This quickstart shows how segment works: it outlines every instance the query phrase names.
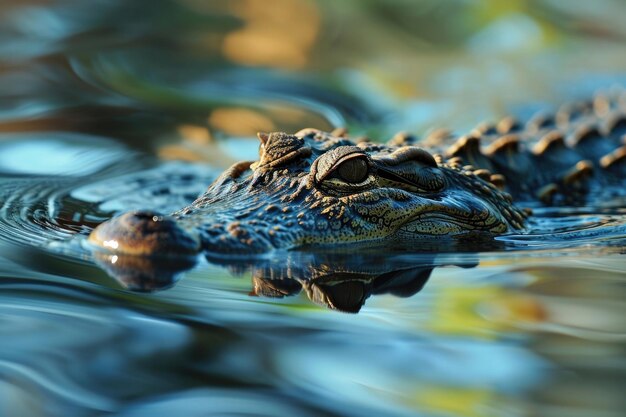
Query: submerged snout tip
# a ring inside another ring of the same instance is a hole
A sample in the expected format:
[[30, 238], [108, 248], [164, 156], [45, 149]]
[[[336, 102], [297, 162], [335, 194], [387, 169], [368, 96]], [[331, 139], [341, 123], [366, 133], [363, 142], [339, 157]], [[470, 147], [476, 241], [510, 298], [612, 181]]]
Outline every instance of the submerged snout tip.
[[163, 215], [157, 212], [146, 210], [127, 212], [111, 219], [101, 224], [94, 229], [89, 236], [88, 241], [95, 246], [110, 252], [141, 256], [166, 256], [189, 255], [197, 253], [200, 249], [199, 238], [184, 230], [172, 217]]

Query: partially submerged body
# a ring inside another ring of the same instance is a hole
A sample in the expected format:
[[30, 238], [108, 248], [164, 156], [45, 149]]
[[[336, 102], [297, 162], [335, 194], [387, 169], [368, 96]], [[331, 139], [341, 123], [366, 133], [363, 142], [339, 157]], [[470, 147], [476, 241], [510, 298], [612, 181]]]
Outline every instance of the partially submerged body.
[[146, 256], [183, 255], [201, 252], [251, 254], [298, 247], [373, 242], [421, 241], [495, 236], [523, 229], [529, 212], [520, 208], [517, 201], [537, 201], [543, 204], [577, 204], [604, 187], [623, 188], [626, 171], [626, 118], [618, 101], [610, 100], [600, 104], [595, 103], [572, 105], [551, 117], [536, 117], [523, 126], [508, 117], [495, 126], [483, 124], [466, 136], [454, 138], [441, 131], [420, 142], [407, 135], [398, 135], [385, 145], [364, 141], [351, 141], [342, 130], [329, 133], [307, 128], [291, 136], [284, 133], [258, 134], [261, 141], [259, 160], [237, 163], [226, 171], [192, 204], [167, 216], [149, 211], [130, 212], [112, 219], [97, 227], [89, 237], [91, 243], [117, 253]]

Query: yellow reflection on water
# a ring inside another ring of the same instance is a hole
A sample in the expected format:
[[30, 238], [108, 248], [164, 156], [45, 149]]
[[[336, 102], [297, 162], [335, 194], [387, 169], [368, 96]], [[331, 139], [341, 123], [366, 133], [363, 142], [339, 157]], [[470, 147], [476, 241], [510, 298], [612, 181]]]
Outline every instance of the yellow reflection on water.
[[178, 127], [178, 133], [187, 141], [195, 143], [199, 145], [203, 145], [207, 144], [212, 141], [212, 137], [209, 131], [206, 127], [191, 125], [182, 125]]
[[174, 160], [209, 163], [215, 166], [220, 167], [228, 166], [234, 162], [232, 158], [224, 153], [217, 145], [209, 129], [205, 126], [189, 124], [182, 124], [177, 127], [175, 135], [176, 142], [171, 143], [171, 138], [164, 144], [159, 147], [157, 153], [160, 158], [166, 160]]
[[225, 39], [222, 48], [224, 55], [233, 61], [241, 64], [254, 66], [258, 65], [287, 68], [302, 68], [307, 64], [309, 51], [315, 42], [319, 29], [320, 19], [318, 11], [315, 5], [307, 1], [301, 0], [273, 0], [270, 8], [266, 0], [238, 0], [231, 3], [233, 13], [245, 22], [243, 27], [228, 34]]
[[209, 117], [209, 122], [213, 127], [231, 135], [240, 136], [253, 135], [259, 131], [271, 131], [276, 130], [274, 124], [271, 119], [260, 113], [251, 109], [239, 108], [220, 108], [213, 111]]
[[515, 327], [514, 323], [527, 322], [539, 322], [546, 319], [546, 313], [545, 308], [537, 298], [515, 292], [495, 285], [491, 286], [471, 287], [449, 287], [441, 290], [441, 301], [436, 303], [430, 326], [435, 331], [439, 333], [463, 335], [471, 335], [475, 337], [499, 337], [503, 331], [510, 331]]
[[176, 160], [194, 162], [200, 162], [205, 160], [203, 153], [198, 153], [196, 149], [189, 148], [179, 145], [168, 145], [161, 147], [158, 151], [158, 155], [161, 159], [168, 160]]
[[490, 404], [495, 401], [495, 393], [489, 390], [481, 389], [471, 389], [431, 386], [426, 386], [417, 393], [415, 400], [420, 409], [432, 412], [451, 414], [451, 415], [469, 417], [477, 417], [495, 414], [486, 412]]

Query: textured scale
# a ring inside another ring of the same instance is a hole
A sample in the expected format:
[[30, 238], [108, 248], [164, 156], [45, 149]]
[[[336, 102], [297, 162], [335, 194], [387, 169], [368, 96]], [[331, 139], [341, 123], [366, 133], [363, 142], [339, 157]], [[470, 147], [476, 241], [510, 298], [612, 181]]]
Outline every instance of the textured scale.
[[567, 104], [554, 114], [540, 113], [525, 123], [509, 116], [494, 124], [482, 123], [465, 135], [454, 137], [449, 131], [441, 129], [420, 140], [410, 134], [398, 133], [386, 145], [365, 140], [351, 140], [345, 128], [328, 133], [307, 128], [292, 135], [280, 132], [258, 134], [261, 144], [258, 161], [243, 161], [229, 168], [192, 204], [166, 216], [148, 210], [123, 214], [97, 227], [90, 236], [90, 242], [108, 251], [145, 256], [174, 256], [202, 251], [235, 254], [258, 253], [307, 245], [315, 246], [375, 242], [410, 242], [498, 235], [524, 229], [529, 210], [522, 209], [523, 204], [581, 204], [591, 199], [624, 192], [626, 173], [626, 110], [624, 97], [599, 96], [590, 101]]

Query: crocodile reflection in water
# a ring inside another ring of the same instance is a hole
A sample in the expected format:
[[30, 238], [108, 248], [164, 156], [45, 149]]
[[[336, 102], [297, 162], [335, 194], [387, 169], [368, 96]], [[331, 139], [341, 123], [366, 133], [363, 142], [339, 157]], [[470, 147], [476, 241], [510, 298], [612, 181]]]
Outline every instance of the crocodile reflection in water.
[[373, 267], [369, 270], [362, 267], [362, 260], [352, 260], [352, 267], [345, 268], [331, 267], [327, 264], [308, 266], [310, 276], [295, 275], [289, 270], [278, 271], [273, 270], [269, 275], [265, 269], [255, 269], [252, 276], [253, 290], [251, 294], [264, 297], [279, 298], [296, 295], [304, 290], [308, 298], [315, 303], [326, 307], [330, 309], [353, 313], [358, 313], [368, 297], [373, 295], [388, 294], [400, 297], [410, 297], [422, 290], [435, 267], [426, 262], [422, 265], [393, 270], [383, 271], [383, 266], [390, 263], [380, 260], [378, 267]]
[[[468, 254], [458, 257], [448, 254], [424, 253], [406, 258], [389, 254], [381, 255], [370, 249], [365, 249], [357, 255], [345, 253], [300, 252], [296, 251], [281, 253], [279, 257], [268, 259], [237, 259], [226, 260], [208, 256], [209, 262], [225, 267], [235, 274], [250, 272], [252, 282], [250, 295], [271, 298], [280, 298], [298, 295], [303, 291], [311, 301], [330, 309], [353, 313], [357, 313], [371, 295], [389, 294], [399, 297], [409, 297], [418, 293], [428, 280], [434, 268], [449, 265], [472, 267], [478, 263]], [[166, 290], [175, 285], [181, 273], [195, 266], [194, 258], [188, 258], [188, 264], [182, 261], [166, 264], [156, 258], [96, 253], [96, 261], [125, 288], [133, 291], [146, 292]]]
[[592, 102], [567, 106], [554, 116], [534, 117], [524, 128], [510, 117], [493, 126], [481, 124], [468, 135], [452, 140], [445, 135], [432, 135], [419, 143], [408, 135], [398, 135], [386, 145], [349, 139], [342, 130], [329, 133], [307, 128], [292, 135], [283, 133], [259, 134], [261, 145], [259, 160], [237, 163], [225, 172], [192, 204], [168, 216], [147, 210], [128, 213], [101, 224], [90, 234], [90, 243], [115, 253], [158, 257], [194, 254], [202, 251], [242, 255], [307, 246], [321, 246], [376, 241], [409, 243], [435, 239], [501, 235], [524, 228], [528, 213], [512, 201], [541, 201], [546, 204], [575, 204], [609, 189], [623, 193], [626, 164], [624, 100], [598, 97]]
[[[365, 270], [355, 261], [352, 268], [339, 268], [335, 266], [330, 268], [326, 263], [315, 268], [309, 265], [310, 276], [293, 276], [292, 271], [280, 271], [287, 274], [283, 276], [276, 276], [276, 271], [268, 275], [266, 270], [260, 269], [255, 270], [252, 275], [253, 295], [275, 298], [279, 298], [296, 295], [303, 290], [311, 301], [334, 310], [355, 313], [359, 311], [369, 297], [373, 295], [388, 294], [400, 297], [409, 297], [418, 293], [426, 283], [435, 267], [426, 262], [421, 266], [408, 267], [404, 269], [390, 270], [383, 272], [382, 267]], [[382, 265], [388, 264], [383, 261]]]

